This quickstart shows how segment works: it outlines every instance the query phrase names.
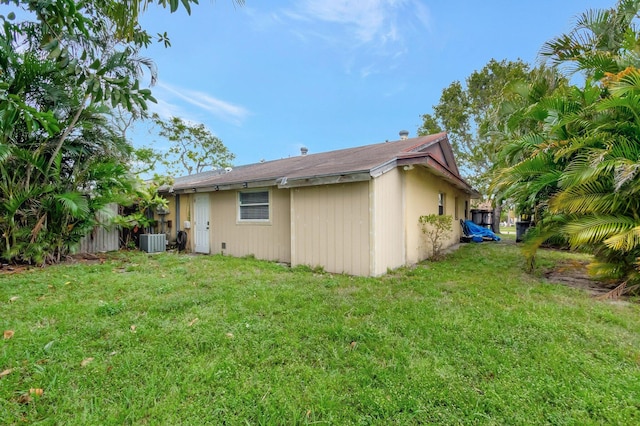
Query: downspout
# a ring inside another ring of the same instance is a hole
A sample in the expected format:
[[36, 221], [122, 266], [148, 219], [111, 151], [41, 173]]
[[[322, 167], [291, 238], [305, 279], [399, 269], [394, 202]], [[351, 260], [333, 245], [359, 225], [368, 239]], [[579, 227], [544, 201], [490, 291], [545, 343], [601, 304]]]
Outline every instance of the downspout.
[[181, 229], [180, 223], [181, 225], [180, 216], [180, 194], [176, 194], [175, 196], [176, 212], [176, 236], [177, 238], [177, 234]]

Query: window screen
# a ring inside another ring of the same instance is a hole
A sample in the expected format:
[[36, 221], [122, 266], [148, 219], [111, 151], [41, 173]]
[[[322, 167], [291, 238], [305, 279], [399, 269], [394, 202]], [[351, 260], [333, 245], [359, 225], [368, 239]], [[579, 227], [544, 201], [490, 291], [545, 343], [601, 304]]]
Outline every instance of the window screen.
[[253, 192], [239, 192], [239, 216], [240, 220], [269, 220], [269, 191], [259, 191]]

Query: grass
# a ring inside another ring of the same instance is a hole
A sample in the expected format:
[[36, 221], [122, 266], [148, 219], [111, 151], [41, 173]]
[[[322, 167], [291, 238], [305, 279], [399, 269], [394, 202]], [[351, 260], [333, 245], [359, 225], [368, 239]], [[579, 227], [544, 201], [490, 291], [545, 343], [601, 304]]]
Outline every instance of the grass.
[[[640, 305], [596, 301], [580, 291], [550, 284], [522, 272], [520, 254], [508, 235], [503, 242], [464, 245], [441, 262], [395, 271], [378, 279], [326, 274], [250, 259], [169, 254], [118, 253], [101, 264], [69, 264], [0, 277], [0, 323], [4, 330], [13, 330], [14, 336], [1, 342], [0, 370], [11, 370], [0, 379], [0, 423], [5, 424], [336, 424], [639, 424], [640, 416]], [[575, 254], [543, 251], [539, 264], [548, 267]], [[41, 396], [30, 389], [44, 389]]]

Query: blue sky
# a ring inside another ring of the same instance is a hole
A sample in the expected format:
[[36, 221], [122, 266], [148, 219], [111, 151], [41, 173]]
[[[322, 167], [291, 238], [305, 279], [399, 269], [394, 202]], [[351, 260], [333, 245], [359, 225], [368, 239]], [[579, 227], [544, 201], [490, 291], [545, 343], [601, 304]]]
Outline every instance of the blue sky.
[[[544, 42], [570, 29], [577, 15], [589, 9], [614, 7], [615, 0], [539, 0], [535, 1], [459, 0], [324, 0], [272, 1], [246, 0], [245, 6], [239, 8], [230, 0], [201, 0], [189, 16], [182, 10], [174, 14], [153, 7], [142, 16], [142, 26], [152, 33], [168, 32], [173, 47], [165, 49], [157, 43], [145, 52], [158, 66], [159, 82], [152, 90], [159, 103], [150, 108], [164, 117], [177, 116], [189, 121], [203, 123], [236, 155], [235, 165], [299, 155], [300, 146], [305, 146], [313, 153], [398, 139], [398, 132], [404, 128], [414, 137], [424, 115], [438, 102], [442, 90], [455, 80], [462, 81], [475, 70], [481, 69], [491, 58], [536, 62], [538, 51]], [[131, 136], [135, 145], [165, 149], [165, 142], [139, 126]]]

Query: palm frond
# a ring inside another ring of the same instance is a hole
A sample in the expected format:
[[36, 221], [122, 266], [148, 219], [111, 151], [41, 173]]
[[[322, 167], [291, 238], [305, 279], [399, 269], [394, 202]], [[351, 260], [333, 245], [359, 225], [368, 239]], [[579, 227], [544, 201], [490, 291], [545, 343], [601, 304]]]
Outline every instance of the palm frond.
[[585, 188], [591, 185], [584, 185], [582, 186], [571, 187], [567, 190], [556, 193], [549, 201], [550, 210], [554, 212], [564, 212], [574, 214], [609, 214], [617, 210], [618, 196], [609, 192], [596, 192], [594, 189], [586, 193]]
[[65, 192], [67, 193], [57, 194], [54, 197], [55, 200], [60, 203], [67, 212], [73, 217], [82, 217], [88, 215], [90, 211], [88, 202], [86, 197], [82, 194], [78, 192]]
[[639, 225], [625, 231], [618, 233], [604, 240], [604, 244], [611, 249], [614, 250], [629, 252], [636, 249], [640, 248], [640, 223]]
[[591, 216], [580, 216], [570, 221], [563, 227], [563, 231], [569, 236], [569, 240], [573, 248], [593, 244], [599, 244], [614, 236], [628, 231], [637, 225], [633, 219], [629, 217], [608, 215], [595, 215]]
[[12, 151], [12, 147], [10, 145], [6, 144], [0, 142], [0, 163], [2, 163], [8, 159], [11, 155]]

